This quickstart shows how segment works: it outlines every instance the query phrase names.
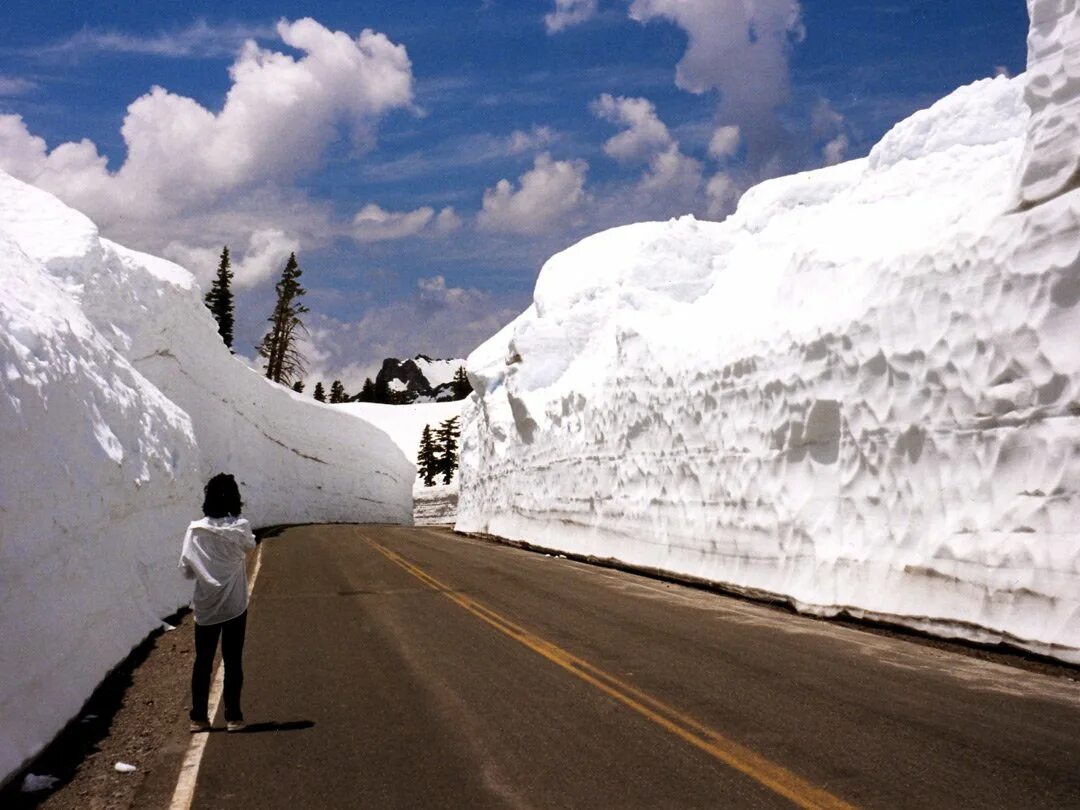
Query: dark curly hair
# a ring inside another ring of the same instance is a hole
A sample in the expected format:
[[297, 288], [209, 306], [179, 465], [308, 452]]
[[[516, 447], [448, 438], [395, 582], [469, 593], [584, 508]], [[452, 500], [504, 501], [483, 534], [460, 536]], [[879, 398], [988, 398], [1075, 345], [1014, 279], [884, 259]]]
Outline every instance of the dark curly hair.
[[206, 516], [212, 518], [237, 517], [241, 514], [242, 504], [237, 484], [232, 474], [220, 473], [209, 480], [204, 489], [203, 511]]

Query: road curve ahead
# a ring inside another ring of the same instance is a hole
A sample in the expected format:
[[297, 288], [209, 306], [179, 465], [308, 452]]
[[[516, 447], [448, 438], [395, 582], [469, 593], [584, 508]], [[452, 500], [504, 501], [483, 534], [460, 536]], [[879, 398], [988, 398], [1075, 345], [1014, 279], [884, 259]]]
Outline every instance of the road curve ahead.
[[446, 530], [379, 526], [313, 526], [291, 529], [267, 541], [250, 610], [245, 658], [245, 709], [251, 733], [211, 733], [199, 773], [194, 808], [517, 807], [529, 808], [734, 807], [1080, 807], [1080, 684], [688, 588], [457, 536]]

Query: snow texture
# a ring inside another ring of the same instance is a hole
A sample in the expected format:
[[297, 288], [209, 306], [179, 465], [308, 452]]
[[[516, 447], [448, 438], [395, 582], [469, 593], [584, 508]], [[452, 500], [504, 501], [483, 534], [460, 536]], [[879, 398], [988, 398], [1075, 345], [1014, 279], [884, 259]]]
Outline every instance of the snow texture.
[[185, 526], [200, 513], [203, 483], [216, 471], [232, 471], [241, 483], [246, 515], [255, 525], [312, 521], [411, 521], [412, 466], [385, 434], [353, 417], [269, 383], [228, 354], [190, 274], [172, 263], [126, 249], [100, 237], [92, 222], [48, 194], [0, 173], [0, 354], [0, 650], [0, 782], [9, 777], [74, 716], [102, 677], [169, 614], [189, 601], [192, 588], [175, 567]]
[[1022, 207], [1036, 204], [1080, 185], [1080, 82], [1080, 0], [1027, 0], [1031, 22], [1028, 38], [1028, 60], [1025, 89], [1025, 99], [1032, 112], [1028, 128], [1028, 137], [1023, 159], [1020, 164], [1018, 202]]
[[[438, 403], [415, 403], [407, 405], [389, 405], [373, 403], [347, 403], [334, 406], [353, 414], [385, 431], [414, 465], [414, 469], [424, 426], [429, 424], [434, 432], [443, 421], [461, 415], [464, 400]], [[458, 476], [454, 477], [449, 485], [438, 484], [432, 487], [424, 486], [417, 472], [413, 485], [413, 522], [418, 525], [454, 524], [457, 514], [458, 490]], [[466, 363], [455, 361], [432, 361], [455, 363], [454, 371]]]
[[626, 226], [592, 236], [550, 259], [539, 274], [532, 306], [467, 359], [475, 393], [464, 408], [458, 528], [703, 578], [749, 592], [780, 594], [801, 610], [825, 615], [842, 611], [988, 642], [1001, 640], [1076, 662], [1080, 655], [1080, 191], [1017, 213], [1015, 179], [1028, 138], [1025, 78], [998, 78], [966, 86], [893, 128], [866, 158], [765, 183], [747, 192], [734, 215], [721, 224], [683, 219]]

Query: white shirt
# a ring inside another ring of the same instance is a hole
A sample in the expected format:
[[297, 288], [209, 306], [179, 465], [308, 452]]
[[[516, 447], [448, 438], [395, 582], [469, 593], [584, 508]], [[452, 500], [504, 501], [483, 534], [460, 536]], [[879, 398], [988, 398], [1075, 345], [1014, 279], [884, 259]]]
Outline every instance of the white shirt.
[[185, 535], [179, 565], [186, 575], [196, 580], [193, 602], [195, 622], [200, 625], [218, 624], [237, 617], [247, 609], [248, 601], [245, 561], [246, 552], [255, 548], [255, 539], [249, 521], [243, 518], [204, 518], [190, 523]]

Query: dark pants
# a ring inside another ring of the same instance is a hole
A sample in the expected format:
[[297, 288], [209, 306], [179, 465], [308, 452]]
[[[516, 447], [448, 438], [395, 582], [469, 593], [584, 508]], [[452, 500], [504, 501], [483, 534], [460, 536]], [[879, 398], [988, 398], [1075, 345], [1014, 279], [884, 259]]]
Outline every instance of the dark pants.
[[247, 611], [239, 616], [226, 622], [209, 625], [195, 624], [195, 659], [191, 678], [192, 706], [190, 716], [193, 721], [208, 721], [208, 699], [215, 656], [220, 636], [224, 669], [224, 697], [226, 721], [243, 721], [240, 701], [243, 682], [242, 654], [245, 637]]

